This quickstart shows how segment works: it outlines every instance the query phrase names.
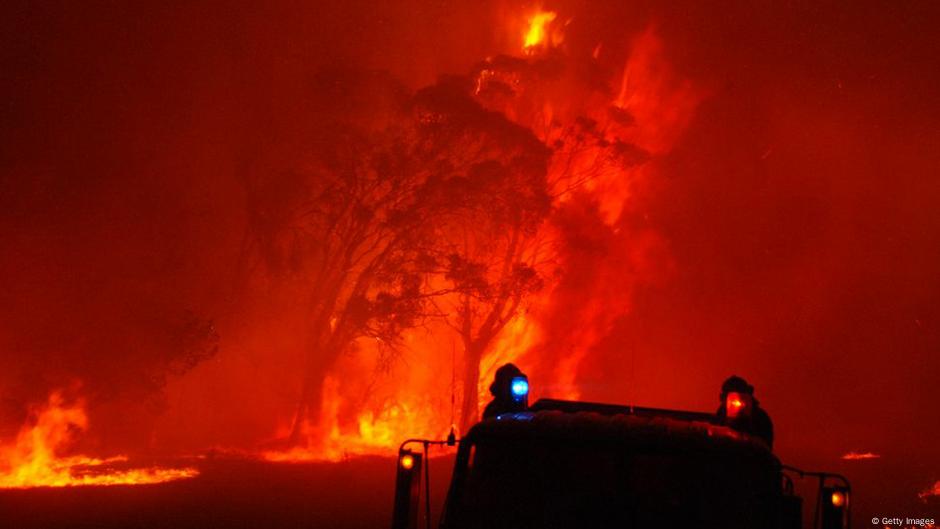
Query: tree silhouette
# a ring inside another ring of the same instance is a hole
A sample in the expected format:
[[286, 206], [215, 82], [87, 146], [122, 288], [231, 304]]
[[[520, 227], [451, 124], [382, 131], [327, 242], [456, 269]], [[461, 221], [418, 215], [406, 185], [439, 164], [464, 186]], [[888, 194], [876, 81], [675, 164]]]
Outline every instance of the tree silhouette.
[[[610, 171], [624, 171], [644, 164], [650, 158], [647, 152], [618, 136], [632, 126], [632, 116], [624, 110], [609, 103], [609, 93], [595, 75], [580, 77], [573, 74], [563, 54], [551, 54], [546, 57], [525, 58], [498, 56], [481, 63], [472, 73], [469, 85], [475, 100], [525, 127], [550, 148], [549, 165], [545, 172], [507, 171], [500, 175], [499, 168], [491, 168], [490, 180], [506, 182], [505, 187], [487, 201], [490, 209], [484, 214], [459, 220], [471, 219], [471, 224], [458, 227], [447, 276], [457, 292], [452, 298], [449, 323], [460, 336], [464, 348], [461, 413], [461, 427], [465, 432], [478, 418], [480, 363], [503, 329], [519, 312], [527, 297], [542, 288], [549, 263], [555, 262], [553, 234], [544, 225], [565, 196], [576, 192]], [[588, 114], [604, 108], [603, 123]]]
[[549, 213], [551, 205], [543, 162], [536, 166], [486, 164], [476, 166], [474, 181], [486, 182], [487, 198], [480, 203], [480, 207], [456, 218], [447, 226], [449, 250], [445, 277], [454, 292], [439, 303], [448, 305], [447, 322], [460, 337], [464, 349], [462, 381], [463, 391], [460, 412], [461, 427], [464, 431], [477, 420], [480, 364], [484, 354], [509, 321], [516, 316], [528, 295], [541, 289], [543, 282], [540, 259], [545, 253], [537, 236], [540, 226]]
[[385, 75], [332, 71], [317, 76], [311, 114], [317, 120], [305, 139], [306, 153], [288, 172], [258, 171], [247, 179], [249, 220], [253, 241], [269, 272], [289, 278], [305, 291], [308, 328], [300, 393], [290, 438], [292, 445], [300, 441], [305, 421], [318, 419], [323, 378], [339, 356], [360, 338], [372, 338], [389, 354], [398, 350], [402, 332], [437, 314], [432, 298], [469, 288], [463, 281], [444, 286], [433, 278], [449, 267], [450, 230], [462, 217], [504, 214], [504, 208], [488, 209], [485, 202], [498, 194], [494, 188], [506, 183], [492, 175], [517, 170], [544, 174], [547, 153], [535, 136], [496, 113], [486, 111], [459, 89], [444, 82], [410, 95]]

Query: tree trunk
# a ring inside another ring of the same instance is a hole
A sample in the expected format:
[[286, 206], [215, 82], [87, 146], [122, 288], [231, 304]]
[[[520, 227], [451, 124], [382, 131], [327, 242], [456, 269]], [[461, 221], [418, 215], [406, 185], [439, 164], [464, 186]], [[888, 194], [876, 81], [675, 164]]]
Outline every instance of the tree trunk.
[[291, 447], [298, 446], [303, 440], [303, 431], [305, 422], [314, 426], [318, 424], [320, 417], [322, 402], [322, 391], [327, 371], [332, 365], [335, 356], [327, 345], [322, 345], [321, 341], [317, 346], [307, 348], [302, 377], [301, 391], [293, 420], [288, 442]]
[[295, 447], [303, 443], [304, 423], [314, 424], [318, 422], [321, 409], [321, 397], [325, 373], [317, 373], [312, 371], [305, 373], [302, 383], [301, 391], [293, 420], [288, 443], [289, 447]]
[[472, 342], [465, 346], [464, 361], [463, 396], [461, 410], [461, 432], [465, 434], [478, 420], [479, 406], [479, 396], [478, 385], [480, 373], [480, 363], [484, 347]]

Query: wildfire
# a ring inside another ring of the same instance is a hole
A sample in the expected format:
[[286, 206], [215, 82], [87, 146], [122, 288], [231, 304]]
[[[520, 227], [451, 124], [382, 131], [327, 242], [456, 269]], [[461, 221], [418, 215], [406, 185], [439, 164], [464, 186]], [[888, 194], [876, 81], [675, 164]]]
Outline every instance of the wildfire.
[[850, 452], [843, 455], [840, 459], [847, 460], [859, 460], [876, 459], [881, 457], [880, 455], [869, 452], [860, 453], [856, 452]]
[[547, 44], [552, 45], [551, 36], [548, 32], [547, 26], [556, 19], [557, 15], [555, 12], [547, 11], [539, 11], [530, 17], [529, 22], [529, 28], [525, 36], [523, 50], [527, 53], [532, 53], [538, 48]]
[[938, 481], [933, 484], [933, 486], [925, 490], [918, 494], [918, 497], [922, 500], [926, 502], [930, 497], [940, 497], [940, 481]]
[[[361, 373], [373, 370], [370, 365], [378, 354], [367, 342], [361, 345], [360, 355], [345, 357], [326, 380], [322, 390], [320, 417], [317, 423], [304, 423], [303, 445], [284, 451], [269, 451], [262, 454], [264, 459], [281, 462], [300, 461], [340, 461], [352, 456], [371, 455], [394, 455], [400, 442], [415, 437], [444, 439], [450, 430], [453, 416], [452, 383], [453, 358], [443, 355], [426, 358], [424, 363], [394, 365], [390, 371], [369, 381], [362, 381]], [[404, 338], [414, 350], [441, 349], [433, 340], [433, 334], [411, 331]], [[277, 437], [286, 438], [290, 425], [284, 424]]]
[[66, 404], [61, 392], [52, 392], [45, 406], [36, 413], [33, 424], [27, 423], [20, 430], [13, 444], [0, 447], [0, 488], [58, 487], [88, 485], [108, 485], [151, 484], [193, 477], [199, 472], [192, 468], [164, 468], [158, 467], [123, 469], [115, 468], [116, 464], [128, 462], [124, 455], [102, 459], [79, 455], [62, 457], [58, 452], [71, 442], [75, 433], [87, 430], [88, 420], [81, 400], [71, 404]]
[[285, 452], [277, 451], [270, 451], [263, 454], [264, 458], [271, 461], [340, 461], [351, 455], [392, 455], [398, 443], [417, 432], [425, 431], [427, 417], [423, 416], [418, 408], [413, 408], [405, 403], [392, 403], [377, 412], [370, 410], [359, 412], [349, 425], [343, 425], [341, 408], [343, 400], [340, 394], [339, 380], [329, 376], [324, 384], [322, 418], [320, 425], [305, 424], [306, 440], [321, 440], [315, 445], [297, 447]]
[[664, 58], [664, 45], [655, 28], [651, 26], [633, 40], [633, 50], [626, 63], [620, 81], [620, 89], [612, 106], [628, 112], [637, 125], [629, 138], [648, 151], [655, 153], [669, 152], [690, 121], [696, 108], [706, 95], [706, 91], [678, 75]]
[[[491, 397], [488, 390], [494, 371], [504, 363], [512, 361], [534, 376], [532, 402], [540, 395], [571, 399], [581, 398], [578, 376], [581, 364], [621, 315], [630, 312], [632, 284], [668, 274], [668, 259], [657, 257], [666, 251], [662, 238], [650, 231], [630, 232], [630, 245], [613, 242], [621, 228], [616, 224], [634, 192], [655, 169], [647, 161], [671, 152], [707, 93], [672, 69], [665, 56], [664, 44], [652, 27], [622, 45], [628, 46], [624, 64], [600, 61], [602, 43], [593, 44], [587, 55], [556, 47], [563, 41], [567, 20], [554, 11], [538, 10], [527, 17], [528, 25], [515, 34], [522, 38], [521, 54], [488, 58], [476, 73], [474, 95], [482, 106], [529, 130], [552, 151], [548, 172], [555, 208], [578, 196], [599, 209], [597, 229], [612, 246], [610, 266], [595, 267], [593, 263], [574, 261], [567, 266], [593, 270], [594, 280], [580, 288], [577, 280], [559, 287], [561, 271], [547, 270], [559, 264], [550, 251], [561, 236], [550, 222], [538, 227], [528, 242], [547, 254], [530, 260], [549, 281], [557, 281], [534, 293], [510, 315], [479, 356], [477, 373], [462, 362], [468, 353], [457, 328], [429, 323], [429, 332], [406, 330], [401, 355], [389, 364], [367, 339], [357, 341], [353, 353], [332, 364], [320, 392], [319, 411], [303, 425], [299, 447], [262, 454], [271, 461], [341, 460], [355, 455], [392, 455], [402, 440], [416, 437], [445, 439], [453, 424], [466, 426], [460, 404], [468, 386], [479, 411]], [[593, 61], [588, 69], [603, 68], [608, 76], [609, 91], [582, 77], [578, 61]], [[291, 417], [283, 417], [277, 440], [293, 438]], [[448, 300], [440, 301], [441, 313], [452, 313]], [[559, 52], [551, 57], [540, 56], [549, 49]], [[605, 50], [619, 43], [603, 43]]]

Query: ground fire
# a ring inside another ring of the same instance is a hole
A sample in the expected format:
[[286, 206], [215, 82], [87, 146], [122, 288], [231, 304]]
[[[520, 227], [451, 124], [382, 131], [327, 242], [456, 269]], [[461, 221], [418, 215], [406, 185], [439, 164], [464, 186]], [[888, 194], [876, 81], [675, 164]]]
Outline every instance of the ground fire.
[[[422, 0], [250, 4], [237, 0], [224, 10], [200, 0], [186, 5], [56, 6], [14, 1], [0, 16], [0, 101], [0, 518], [18, 527], [93, 526], [176, 526], [356, 527], [387, 524], [402, 468], [424, 480], [422, 524], [479, 502], [503, 505], [472, 487], [505, 474], [554, 486], [548, 469], [591, 481], [556, 461], [640, 461], [650, 475], [648, 505], [660, 508], [670, 486], [712, 505], [721, 501], [685, 485], [719, 482], [745, 496], [759, 489], [783, 503], [804, 497], [803, 524], [828, 507], [830, 524], [897, 516], [926, 521], [937, 514], [937, 424], [932, 415], [940, 342], [940, 200], [936, 24], [940, 12], [921, 6], [705, 5], [574, 1], [441, 3]], [[676, 463], [679, 452], [661, 453], [674, 472], [658, 472], [651, 447], [633, 441], [649, 433], [662, 445], [721, 455]], [[630, 449], [580, 452], [563, 444], [571, 420], [586, 444], [626, 443]], [[475, 474], [470, 446], [486, 446], [481, 463], [504, 461], [498, 471]], [[489, 402], [501, 390], [524, 391], [524, 401]], [[732, 372], [755, 384], [717, 391]], [[767, 509], [726, 504], [742, 520]], [[505, 442], [521, 438], [540, 452], [517, 452]], [[552, 442], [525, 429], [529, 418]], [[761, 482], [750, 490], [730, 475]], [[84, 503], [108, 506], [94, 514]]]
[[64, 487], [88, 485], [102, 486], [117, 485], [152, 484], [194, 477], [199, 473], [195, 468], [126, 468], [127, 458], [123, 456], [114, 456], [102, 459], [76, 455], [62, 455], [63, 450], [67, 449], [74, 436], [79, 435], [90, 426], [81, 400], [66, 404], [60, 391], [51, 394], [47, 403], [35, 411], [35, 416], [19, 431], [13, 444], [5, 446], [0, 444], [0, 488]]

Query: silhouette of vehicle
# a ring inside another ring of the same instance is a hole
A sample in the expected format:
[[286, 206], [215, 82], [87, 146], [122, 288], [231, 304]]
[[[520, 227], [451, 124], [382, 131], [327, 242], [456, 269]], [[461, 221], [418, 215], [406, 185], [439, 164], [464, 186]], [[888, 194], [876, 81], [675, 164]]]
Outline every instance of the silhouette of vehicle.
[[[803, 499], [794, 494], [792, 476], [817, 478], [819, 483], [813, 527], [828, 529], [849, 527], [849, 482], [836, 474], [805, 472], [782, 464], [762, 439], [723, 425], [717, 414], [544, 399], [521, 411], [510, 411], [479, 422], [460, 440], [456, 460], [439, 527], [443, 529], [511, 529], [630, 528], [682, 527], [740, 529], [801, 529]], [[457, 444], [453, 436], [448, 441], [408, 440], [400, 448], [393, 529], [417, 529], [422, 518], [426, 527], [431, 528], [429, 474], [426, 463], [428, 445]], [[419, 510], [423, 480], [425, 510]], [[408, 449], [417, 442], [424, 450]]]

